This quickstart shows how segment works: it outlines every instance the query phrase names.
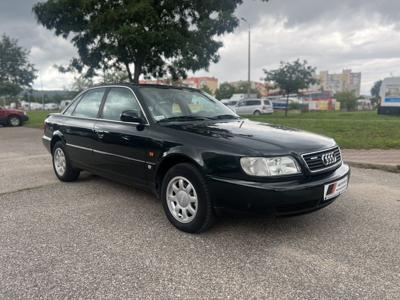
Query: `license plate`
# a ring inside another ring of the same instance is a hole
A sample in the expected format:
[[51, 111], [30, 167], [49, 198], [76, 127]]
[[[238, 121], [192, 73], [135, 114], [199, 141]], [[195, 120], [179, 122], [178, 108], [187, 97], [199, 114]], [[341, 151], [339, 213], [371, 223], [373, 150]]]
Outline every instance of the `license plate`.
[[332, 183], [326, 184], [324, 187], [324, 201], [334, 198], [343, 193], [347, 190], [348, 182], [348, 176], [347, 176], [343, 178], [342, 179]]

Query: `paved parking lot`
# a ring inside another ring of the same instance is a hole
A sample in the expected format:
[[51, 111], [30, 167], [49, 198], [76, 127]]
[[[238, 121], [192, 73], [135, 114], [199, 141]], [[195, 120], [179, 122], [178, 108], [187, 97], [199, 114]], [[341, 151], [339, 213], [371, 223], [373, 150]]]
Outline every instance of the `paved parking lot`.
[[0, 298], [145, 298], [272, 298], [343, 299], [358, 298], [381, 299], [400, 299], [400, 175], [374, 170], [354, 169], [349, 191], [331, 206], [311, 214], [288, 218], [279, 218], [247, 216], [226, 216], [210, 231], [201, 235], [190, 235], [178, 231], [169, 224], [158, 201], [150, 194], [87, 174], [83, 175], [78, 182], [66, 184], [58, 182], [53, 174], [49, 155], [40, 144], [41, 131], [27, 128], [0, 128]]

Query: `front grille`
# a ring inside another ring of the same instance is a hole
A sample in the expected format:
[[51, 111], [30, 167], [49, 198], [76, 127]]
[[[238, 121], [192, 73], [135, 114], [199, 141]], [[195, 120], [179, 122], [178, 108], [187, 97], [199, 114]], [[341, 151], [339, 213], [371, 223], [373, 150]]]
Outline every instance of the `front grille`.
[[329, 169], [340, 164], [342, 160], [341, 153], [339, 147], [335, 147], [330, 149], [317, 152], [310, 153], [304, 154], [302, 156], [306, 164], [311, 172], [318, 172], [327, 169]]

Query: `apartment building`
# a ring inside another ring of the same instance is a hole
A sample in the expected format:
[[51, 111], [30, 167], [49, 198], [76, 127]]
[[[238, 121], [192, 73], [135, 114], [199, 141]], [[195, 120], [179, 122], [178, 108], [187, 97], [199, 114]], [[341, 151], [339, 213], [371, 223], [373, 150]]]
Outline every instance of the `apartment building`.
[[336, 93], [346, 91], [354, 91], [357, 97], [360, 96], [361, 80], [361, 72], [354, 73], [351, 69], [346, 69], [341, 73], [335, 74], [331, 74], [327, 71], [321, 71], [319, 77], [320, 85], [324, 90], [329, 91]]

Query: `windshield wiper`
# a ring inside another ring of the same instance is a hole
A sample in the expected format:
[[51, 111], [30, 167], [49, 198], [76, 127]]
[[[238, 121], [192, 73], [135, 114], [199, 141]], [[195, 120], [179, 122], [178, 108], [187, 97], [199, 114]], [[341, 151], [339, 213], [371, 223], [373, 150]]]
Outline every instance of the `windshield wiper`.
[[228, 114], [224, 114], [222, 115], [218, 115], [211, 118], [210, 119], [220, 120], [221, 119], [239, 119], [240, 117], [234, 115]]
[[158, 122], [158, 123], [165, 122], [182, 121], [200, 121], [205, 120], [208, 118], [198, 116], [188, 115], [186, 116], [177, 116], [173, 117], [165, 118], [159, 121]]

